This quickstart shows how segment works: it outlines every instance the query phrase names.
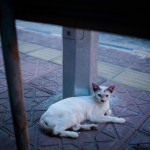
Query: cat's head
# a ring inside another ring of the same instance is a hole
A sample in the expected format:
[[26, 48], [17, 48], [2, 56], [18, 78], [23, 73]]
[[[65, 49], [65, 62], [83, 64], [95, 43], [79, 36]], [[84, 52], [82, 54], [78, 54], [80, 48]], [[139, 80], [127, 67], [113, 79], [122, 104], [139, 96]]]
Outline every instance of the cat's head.
[[113, 91], [115, 87], [115, 85], [109, 87], [101, 86], [97, 86], [96, 84], [92, 83], [93, 90], [96, 98], [98, 101], [103, 103], [109, 100], [110, 96]]

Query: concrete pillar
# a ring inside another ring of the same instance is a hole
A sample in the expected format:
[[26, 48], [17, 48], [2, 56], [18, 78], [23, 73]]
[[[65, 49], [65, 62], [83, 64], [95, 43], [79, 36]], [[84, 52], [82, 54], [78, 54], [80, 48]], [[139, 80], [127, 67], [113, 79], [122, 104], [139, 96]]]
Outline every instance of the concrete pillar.
[[97, 77], [97, 68], [98, 48], [98, 43], [99, 33], [95, 31], [92, 31], [80, 29], [70, 28], [64, 27], [63, 30], [63, 98], [65, 98], [75, 96], [81, 96], [90, 95], [91, 93], [91, 89], [90, 89], [92, 82], [95, 82]]

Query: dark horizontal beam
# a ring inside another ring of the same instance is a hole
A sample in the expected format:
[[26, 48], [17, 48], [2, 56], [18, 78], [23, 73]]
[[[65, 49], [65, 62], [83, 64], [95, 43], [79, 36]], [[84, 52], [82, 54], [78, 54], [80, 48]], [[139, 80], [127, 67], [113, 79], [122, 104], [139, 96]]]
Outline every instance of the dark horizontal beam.
[[148, 6], [150, 6], [149, 5], [143, 2], [142, 4], [142, 2], [138, 4], [137, 3], [132, 6], [127, 4], [117, 5], [106, 5], [102, 4], [102, 5], [94, 1], [77, 0], [75, 1], [69, 2], [64, 0], [63, 3], [58, 3], [61, 1], [55, 0], [53, 3], [51, 0], [49, 4], [48, 2], [50, 1], [43, 0], [39, 2], [40, 1], [31, 0], [33, 1], [26, 0], [24, 1], [16, 0], [14, 1], [15, 11], [15, 15], [17, 19], [22, 19], [24, 20], [40, 22], [54, 24], [71, 27], [90, 29], [95, 30], [122, 34], [135, 36], [145, 38], [150, 38], [150, 29], [149, 31], [150, 23], [149, 14], [150, 14]]

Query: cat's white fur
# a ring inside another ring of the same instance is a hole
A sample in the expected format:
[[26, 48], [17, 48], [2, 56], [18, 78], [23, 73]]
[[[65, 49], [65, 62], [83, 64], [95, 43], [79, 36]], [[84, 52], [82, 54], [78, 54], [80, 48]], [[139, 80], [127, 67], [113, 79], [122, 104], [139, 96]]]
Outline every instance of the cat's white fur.
[[[40, 121], [40, 126], [42, 130], [46, 131], [46, 132], [56, 136], [67, 137], [76, 138], [78, 137], [78, 133], [74, 131], [77, 131], [81, 129], [87, 130], [96, 129], [97, 129], [97, 125], [95, 124], [80, 124], [86, 120], [96, 123], [105, 123], [109, 122], [120, 123], [125, 123], [125, 119], [121, 118], [113, 117], [110, 116], [111, 112], [109, 105], [109, 98], [114, 88], [112, 86], [108, 88], [103, 86], [98, 87], [95, 83], [93, 86], [94, 94], [91, 96], [71, 97], [60, 101], [50, 106], [46, 112], [41, 116]], [[66, 131], [66, 129], [70, 129], [68, 128], [72, 128], [73, 131]]]

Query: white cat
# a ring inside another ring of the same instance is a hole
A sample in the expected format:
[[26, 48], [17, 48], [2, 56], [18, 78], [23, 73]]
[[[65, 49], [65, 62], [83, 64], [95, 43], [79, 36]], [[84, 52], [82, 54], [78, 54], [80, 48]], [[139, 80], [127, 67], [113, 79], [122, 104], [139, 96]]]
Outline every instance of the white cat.
[[[116, 86], [111, 86], [107, 88], [108, 87], [100, 86], [100, 87], [93, 83], [92, 85], [93, 87], [94, 94], [91, 96], [72, 97], [64, 99], [50, 106], [46, 112], [41, 116], [40, 121], [40, 126], [43, 131], [46, 131], [46, 133], [50, 133], [52, 135], [63, 137], [67, 137], [76, 138], [78, 137], [78, 133], [74, 131], [77, 131], [81, 129], [86, 130], [96, 129], [98, 128], [96, 124], [80, 124], [86, 120], [97, 123], [105, 123], [109, 122], [120, 123], [125, 123], [125, 119], [121, 118], [113, 117], [110, 116], [111, 112], [109, 105], [109, 101], [110, 95], [113, 91], [115, 87]], [[71, 128], [73, 131], [67, 131], [65, 130], [68, 129]]]

